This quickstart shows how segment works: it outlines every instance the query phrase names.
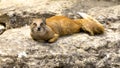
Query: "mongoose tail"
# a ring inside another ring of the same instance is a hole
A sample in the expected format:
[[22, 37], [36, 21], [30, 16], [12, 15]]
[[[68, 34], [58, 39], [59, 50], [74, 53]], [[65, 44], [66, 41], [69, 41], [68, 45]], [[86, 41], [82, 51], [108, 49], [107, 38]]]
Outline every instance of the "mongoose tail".
[[104, 29], [103, 25], [94, 18], [89, 15], [85, 13], [78, 12], [78, 14], [84, 19], [78, 19], [74, 20], [81, 24], [81, 29], [86, 32], [87, 32], [91, 35], [100, 34], [104, 33]]

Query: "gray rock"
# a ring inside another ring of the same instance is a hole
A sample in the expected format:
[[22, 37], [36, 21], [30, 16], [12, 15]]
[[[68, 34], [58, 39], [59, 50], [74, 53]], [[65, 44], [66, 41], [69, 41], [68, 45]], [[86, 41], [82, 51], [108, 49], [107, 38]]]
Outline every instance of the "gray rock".
[[[21, 65], [22, 64], [29, 67], [52, 67], [50, 68], [57, 67], [72, 67], [70, 68], [77, 67], [95, 67], [97, 66], [98, 68], [100, 67], [104, 67], [108, 64], [114, 64], [119, 66], [119, 61], [107, 59], [105, 59], [104, 55], [105, 56], [110, 53], [110, 55], [112, 55], [116, 54], [117, 55], [115, 56], [109, 56], [109, 58], [115, 59], [119, 58], [117, 56], [119, 56], [119, 52], [116, 50], [119, 50], [120, 36], [119, 32], [115, 31], [115, 32], [111, 29], [106, 28], [105, 34], [104, 35], [94, 36], [90, 36], [86, 33], [79, 33], [68, 36], [65, 36], [60, 38], [54, 43], [46, 43], [38, 42], [33, 40], [30, 35], [30, 31], [29, 26], [25, 26], [25, 27], [13, 29], [8, 30], [1, 35], [0, 38], [1, 38], [0, 41], [0, 53], [1, 57], [7, 56], [6, 58], [2, 58], [4, 59], [9, 58], [13, 60], [16, 59], [16, 60], [13, 64], [9, 64], [5, 61], [1, 61], [7, 64], [4, 65], [9, 65], [16, 66], [16, 64], [19, 68]], [[112, 62], [105, 64], [104, 59], [107, 61], [105, 62], [113, 61]], [[112, 23], [115, 25], [120, 25], [120, 23]], [[101, 58], [103, 54], [103, 56], [104, 58]], [[14, 57], [14, 59], [12, 58], [10, 57]], [[17, 60], [20, 59], [21, 61]], [[100, 62], [97, 61], [101, 60], [100, 61]], [[115, 28], [117, 27], [112, 27]], [[111, 31], [106, 31], [109, 30]], [[97, 62], [99, 63], [96, 63]]]
[[[55, 43], [44, 43], [35, 41], [31, 38], [30, 34], [30, 30], [29, 25], [17, 28], [7, 30], [1, 35], [0, 36], [0, 68], [119, 68], [120, 66], [120, 20], [115, 21], [111, 22], [111, 25], [107, 26], [105, 23], [105, 33], [102, 35], [89, 36], [87, 33], [77, 33], [72, 35], [60, 37]], [[17, 0], [12, 0], [14, 1], [8, 0], [7, 1], [7, 3], [11, 3], [12, 1], [12, 4], [4, 6], [1, 6], [0, 4], [0, 15], [6, 14], [9, 16], [14, 16], [14, 12], [17, 16], [11, 18], [14, 18], [14, 20], [18, 19], [17, 23], [20, 19], [21, 23], [23, 19], [24, 22], [24, 17], [34, 16], [38, 15], [39, 18], [39, 14], [43, 13], [44, 14], [48, 12], [41, 11], [42, 9], [46, 10], [50, 10], [56, 13], [60, 13], [66, 9], [66, 4], [71, 6], [67, 6], [68, 9], [71, 9], [77, 12], [78, 11], [81, 9], [81, 10], [88, 11], [88, 14], [93, 15], [93, 17], [103, 20], [107, 18], [105, 17], [98, 17], [102, 14], [106, 15], [105, 16], [109, 15], [110, 12], [108, 11], [112, 10], [114, 12], [113, 15], [110, 15], [111, 17], [116, 18], [117, 14], [118, 16], [119, 14], [118, 10], [119, 6], [111, 7], [113, 9], [107, 8], [100, 8], [90, 11], [85, 9], [87, 9], [93, 7], [97, 7], [93, 5], [94, 4], [93, 3], [97, 5], [103, 2], [98, 2], [95, 0], [90, 0], [90, 3], [89, 4], [89, 0], [82, 0], [82, 2], [79, 0], [77, 5], [75, 3], [73, 7], [72, 1], [74, 0], [66, 0], [60, 1], [59, 0], [60, 4], [65, 4], [58, 8], [55, 7], [59, 7], [57, 0], [55, 3], [54, 0], [52, 0], [51, 4], [48, 3], [46, 4], [46, 2], [50, 2], [49, 0], [45, 0], [44, 2], [40, 0], [28, 0], [31, 2], [26, 1], [26, 3], [20, 7], [20, 6], [24, 0], [20, 0], [20, 3], [15, 7], [19, 8], [17, 9], [14, 7], [10, 7], [19, 1]], [[43, 7], [43, 5], [47, 5], [48, 4], [49, 4], [45, 9]], [[47, 8], [51, 5], [55, 8]], [[82, 6], [76, 7], [77, 6], [82, 4], [79, 3], [83, 3]], [[51, 15], [49, 11], [48, 14], [50, 14]], [[46, 14], [46, 16], [50, 16], [48, 15]], [[2, 1], [1, 1], [2, 3], [4, 2]], [[111, 4], [112, 3], [108, 4], [111, 5]], [[91, 3], [92, 3], [92, 5], [90, 4]], [[29, 6], [27, 7], [24, 6]], [[64, 9], [59, 9], [62, 8]], [[27, 10], [25, 11], [22, 10]], [[84, 4], [85, 2], [85, 6]], [[31, 5], [32, 3], [32, 7]]]

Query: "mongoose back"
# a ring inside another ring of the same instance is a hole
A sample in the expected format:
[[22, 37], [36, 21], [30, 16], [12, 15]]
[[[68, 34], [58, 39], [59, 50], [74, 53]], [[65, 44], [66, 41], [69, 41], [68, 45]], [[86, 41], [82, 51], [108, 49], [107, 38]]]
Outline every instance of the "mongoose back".
[[42, 40], [50, 42], [55, 42], [59, 37], [60, 36], [71, 34], [77, 33], [80, 32], [81, 29], [88, 32], [89, 34], [90, 32], [90, 35], [98, 34], [98, 33], [100, 34], [104, 32], [104, 27], [96, 20], [90, 16], [84, 13], [82, 14], [78, 13], [84, 18], [82, 19], [76, 19], [74, 20], [64, 16], [54, 16], [46, 19], [42, 18], [38, 19], [33, 19], [31, 26], [30, 25], [31, 31], [31, 37], [35, 40], [40, 41], [38, 40]]

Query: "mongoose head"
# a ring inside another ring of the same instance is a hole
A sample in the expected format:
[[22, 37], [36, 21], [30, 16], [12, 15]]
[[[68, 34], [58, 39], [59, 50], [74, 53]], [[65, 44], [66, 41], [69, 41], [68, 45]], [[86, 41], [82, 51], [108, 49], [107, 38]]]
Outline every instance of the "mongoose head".
[[41, 41], [44, 40], [44, 41], [48, 40], [53, 37], [54, 34], [50, 28], [46, 25], [46, 21], [45, 18], [41, 18], [37, 19], [38, 18], [34, 19], [33, 18], [31, 25], [30, 26], [31, 30], [31, 34], [30, 32], [32, 38], [35, 40]]
[[31, 31], [34, 32], [44, 32], [46, 27], [46, 23], [45, 18], [41, 18], [39, 19], [33, 19], [31, 26]]

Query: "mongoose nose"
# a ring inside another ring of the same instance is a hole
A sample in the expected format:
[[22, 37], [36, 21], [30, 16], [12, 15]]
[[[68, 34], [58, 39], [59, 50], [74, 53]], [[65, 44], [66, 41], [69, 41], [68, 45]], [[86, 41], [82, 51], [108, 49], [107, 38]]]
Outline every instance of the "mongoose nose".
[[40, 31], [40, 29], [42, 28], [38, 27], [38, 31]]

